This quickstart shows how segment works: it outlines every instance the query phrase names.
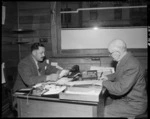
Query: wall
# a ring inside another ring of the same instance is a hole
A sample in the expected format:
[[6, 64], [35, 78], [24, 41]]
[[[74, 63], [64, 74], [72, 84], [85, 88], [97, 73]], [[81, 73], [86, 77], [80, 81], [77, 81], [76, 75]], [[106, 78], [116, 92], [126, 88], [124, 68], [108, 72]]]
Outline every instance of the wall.
[[8, 3], [4, 3], [5, 8], [6, 6], [5, 19], [5, 23], [6, 24], [2, 25], [2, 61], [6, 63], [5, 64], [9, 67], [18, 65], [17, 64], [19, 59], [18, 54], [18, 44], [16, 44], [16, 43], [18, 36], [11, 31], [15, 28], [17, 28], [17, 3], [15, 2], [6, 2]]
[[22, 29], [27, 30], [25, 29], [32, 30], [34, 31], [32, 32], [28, 32], [21, 34], [19, 34], [19, 39], [22, 41], [28, 42], [30, 43], [22, 44], [20, 48], [21, 55], [21, 59], [23, 58], [30, 53], [30, 48], [31, 44], [35, 42], [39, 42], [40, 39], [46, 39], [47, 41], [48, 42], [43, 42], [44, 46], [45, 45], [48, 52], [47, 53], [48, 55], [52, 55], [52, 51], [51, 34], [51, 2], [18, 2], [19, 20], [19, 28]]
[[[114, 67], [115, 69], [116, 65], [116, 62], [113, 62], [112, 58], [108, 57], [93, 58], [87, 57], [83, 57], [79, 58], [81, 57], [76, 58], [74, 57], [75, 58], [71, 57], [62, 57], [60, 58], [50, 58], [50, 61], [53, 62], [57, 62], [59, 66], [63, 67], [65, 69], [69, 69], [74, 65], [79, 65], [81, 71], [88, 70], [89, 70], [91, 66], [95, 66], [110, 67]], [[141, 63], [144, 69], [147, 69], [148, 68], [147, 63], [148, 65], [147, 57], [142, 57], [138, 56], [137, 58]]]
[[[111, 66], [112, 59], [109, 57], [99, 57], [99, 59], [93, 61], [91, 56], [86, 57], [82, 56], [78, 57], [78, 55], [74, 55], [74, 57], [70, 57], [69, 55], [66, 55], [66, 57], [62, 57], [60, 56], [58, 57], [54, 55], [54, 53], [57, 54], [57, 50], [58, 46], [57, 45], [57, 40], [58, 42], [60, 41], [56, 39], [61, 36], [56, 37], [57, 33], [60, 32], [60, 24], [57, 24], [56, 20], [60, 22], [60, 19], [56, 19], [57, 11], [55, 11], [56, 13], [56, 15], [52, 13], [51, 12], [52, 9], [56, 7], [54, 5], [55, 3], [53, 2], [18, 2], [19, 18], [19, 28], [26, 29], [31, 29], [35, 31], [32, 33], [28, 33], [20, 35], [18, 36], [22, 39], [26, 38], [27, 39], [32, 43], [38, 41], [39, 41], [40, 38], [47, 38], [48, 40], [48, 42], [44, 43], [46, 46], [46, 50], [47, 50], [46, 54], [49, 59], [50, 56], [51, 61], [55, 61], [59, 63], [62, 67], [67, 68], [68, 68], [75, 64], [79, 64], [82, 70], [87, 69], [92, 65], [107, 66]], [[144, 67], [147, 67], [147, 55], [143, 54], [144, 53], [139, 50], [135, 52], [137, 53], [138, 58], [142, 63]], [[30, 44], [25, 44], [21, 45], [21, 58], [25, 57], [30, 51]], [[68, 47], [71, 46], [67, 43], [66, 43]], [[57, 5], [58, 3], [58, 2], [56, 3]]]
[[[17, 3], [15, 2], [3, 2], [3, 4], [6, 8], [5, 15], [5, 21], [3, 25], [2, 26], [2, 37], [1, 41], [2, 45], [1, 50], [1, 63], [4, 62], [5, 62], [5, 69], [4, 71], [6, 75], [5, 76], [6, 82], [9, 81], [11, 81], [10, 84], [12, 87], [12, 78], [14, 74], [14, 73], [18, 72], [16, 70], [19, 59], [18, 52], [18, 44], [16, 44], [16, 42], [18, 38], [17, 34], [15, 34], [11, 31], [15, 28], [17, 28]], [[2, 113], [2, 117], [7, 117], [10, 112], [11, 102], [10, 93], [8, 92], [9, 86], [7, 84], [3, 84], [1, 90], [2, 88], [2, 93], [1, 91], [2, 97]]]

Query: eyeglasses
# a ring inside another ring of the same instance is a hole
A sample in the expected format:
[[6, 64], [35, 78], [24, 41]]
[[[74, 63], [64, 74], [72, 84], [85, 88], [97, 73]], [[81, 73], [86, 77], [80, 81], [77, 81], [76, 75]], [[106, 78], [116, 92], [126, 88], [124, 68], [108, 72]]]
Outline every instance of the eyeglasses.
[[115, 51], [111, 53], [108, 55], [110, 56], [114, 55], [112, 54], [119, 51]]

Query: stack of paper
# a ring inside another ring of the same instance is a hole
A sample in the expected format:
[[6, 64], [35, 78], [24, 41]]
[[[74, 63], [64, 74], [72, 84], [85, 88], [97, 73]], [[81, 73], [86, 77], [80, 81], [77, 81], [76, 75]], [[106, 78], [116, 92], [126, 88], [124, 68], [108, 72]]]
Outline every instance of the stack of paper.
[[87, 85], [95, 85], [95, 82], [99, 81], [97, 80], [81, 80], [83, 81], [79, 81], [67, 82], [66, 85], [70, 86], [74, 86]]
[[99, 96], [101, 92], [102, 88], [101, 86], [95, 87], [96, 86], [93, 86], [89, 87], [68, 87], [65, 91], [65, 92], [60, 93], [59, 96], [60, 99], [75, 100], [87, 101], [91, 101], [98, 102], [99, 100]]

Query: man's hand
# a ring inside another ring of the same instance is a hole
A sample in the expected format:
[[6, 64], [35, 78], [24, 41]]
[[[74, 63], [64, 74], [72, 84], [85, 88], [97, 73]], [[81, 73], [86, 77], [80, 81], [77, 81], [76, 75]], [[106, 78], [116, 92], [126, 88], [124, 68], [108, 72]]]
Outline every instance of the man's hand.
[[57, 81], [59, 76], [60, 75], [56, 73], [56, 75], [54, 72], [53, 74], [47, 75], [46, 80], [47, 81]]
[[69, 72], [69, 70], [63, 69], [59, 74], [59, 78], [63, 78], [62, 77], [67, 75]]
[[104, 75], [97, 80], [100, 80], [104, 81], [108, 80], [108, 77]]
[[108, 80], [108, 77], [104, 75], [102, 77], [95, 81], [94, 82], [93, 84], [95, 85], [99, 85], [102, 86], [102, 82]]
[[93, 85], [98, 85], [102, 86], [102, 82], [104, 81], [101, 80], [97, 80], [93, 82]]

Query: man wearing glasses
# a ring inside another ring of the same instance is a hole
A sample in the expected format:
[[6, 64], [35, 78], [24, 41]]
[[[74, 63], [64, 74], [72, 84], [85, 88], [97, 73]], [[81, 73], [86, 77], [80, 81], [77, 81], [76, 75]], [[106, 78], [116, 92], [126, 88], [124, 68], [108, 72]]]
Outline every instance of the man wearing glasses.
[[123, 41], [119, 39], [118, 39], [111, 41], [108, 47], [108, 51], [110, 52], [110, 55], [113, 59], [114, 60], [118, 62], [117, 64], [116, 71], [115, 73], [101, 78], [100, 80], [96, 82], [96, 84], [103, 85], [107, 89], [109, 93], [109, 97], [107, 99], [109, 99], [109, 103], [108, 104], [108, 100], [106, 101], [106, 105], [104, 111], [104, 116], [107, 117], [123, 117], [132, 118], [145, 112], [147, 108], [147, 101], [146, 84], [144, 76], [144, 70], [141, 65], [139, 61], [129, 52], [127, 50], [126, 43]]

